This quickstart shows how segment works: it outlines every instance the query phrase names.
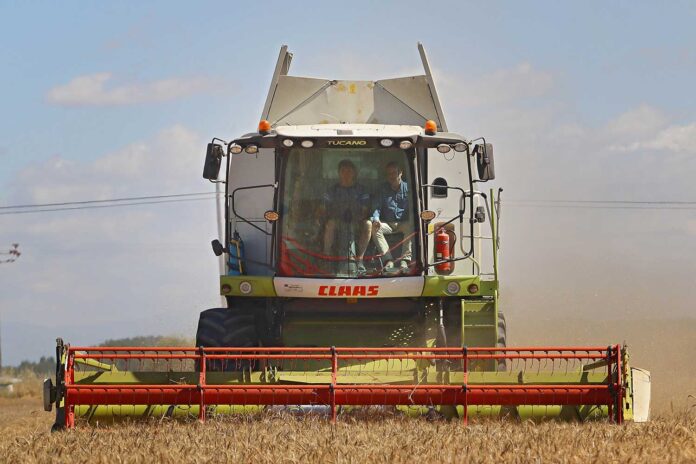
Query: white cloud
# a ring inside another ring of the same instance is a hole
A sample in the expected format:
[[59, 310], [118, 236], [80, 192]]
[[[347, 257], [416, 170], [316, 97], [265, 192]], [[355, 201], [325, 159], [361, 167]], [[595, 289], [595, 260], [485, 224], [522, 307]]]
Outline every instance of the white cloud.
[[113, 75], [107, 72], [79, 76], [74, 78], [66, 84], [54, 87], [47, 92], [46, 98], [49, 103], [62, 106], [105, 106], [128, 105], [143, 103], [168, 101], [212, 90], [216, 85], [214, 81], [205, 77], [170, 78], [147, 82], [123, 83], [119, 85], [107, 85], [112, 81]]
[[663, 149], [678, 153], [696, 154], [696, 123], [692, 123], [687, 125], [673, 125], [659, 132], [653, 141], [648, 144], [648, 148], [659, 149]]
[[696, 122], [684, 125], [671, 125], [655, 133], [642, 135], [644, 140], [637, 140], [622, 144], [615, 144], [611, 146], [612, 150], [618, 152], [627, 152], [648, 151], [669, 152], [677, 154], [696, 154]]
[[664, 128], [668, 123], [668, 118], [660, 110], [645, 104], [643, 104], [638, 107], [622, 114], [615, 119], [608, 122], [606, 129], [614, 136], [637, 138], [644, 138], [653, 136], [657, 130]]
[[504, 68], [479, 76], [460, 76], [448, 75], [441, 72], [436, 76], [438, 83], [442, 82], [443, 94], [450, 97], [444, 101], [449, 105], [453, 100], [463, 107], [478, 107], [486, 105], [498, 105], [509, 104], [522, 99], [540, 97], [546, 94], [554, 87], [554, 77], [552, 73], [536, 69], [529, 63], [524, 62], [510, 68]]

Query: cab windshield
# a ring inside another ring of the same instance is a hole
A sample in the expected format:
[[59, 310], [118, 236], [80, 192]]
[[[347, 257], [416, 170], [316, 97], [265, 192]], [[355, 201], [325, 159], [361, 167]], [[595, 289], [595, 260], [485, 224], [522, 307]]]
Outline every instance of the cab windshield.
[[279, 274], [285, 276], [320, 277], [381, 277], [416, 274], [421, 266], [417, 261], [415, 191], [412, 185], [413, 176], [407, 153], [398, 148], [324, 149], [308, 149], [298, 148], [290, 150], [285, 160], [281, 197], [279, 260]]

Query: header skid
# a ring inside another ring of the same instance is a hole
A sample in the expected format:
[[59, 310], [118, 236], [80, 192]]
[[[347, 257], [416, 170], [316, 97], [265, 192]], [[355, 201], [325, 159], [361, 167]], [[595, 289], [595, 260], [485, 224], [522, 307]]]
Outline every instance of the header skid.
[[422, 126], [428, 120], [435, 121], [439, 131], [447, 132], [447, 127], [423, 46], [419, 42], [418, 47], [424, 70], [424, 75], [411, 76], [373, 81], [330, 79], [288, 76], [292, 56], [286, 45], [282, 45], [261, 118], [271, 122], [271, 127], [320, 124], [377, 124]]

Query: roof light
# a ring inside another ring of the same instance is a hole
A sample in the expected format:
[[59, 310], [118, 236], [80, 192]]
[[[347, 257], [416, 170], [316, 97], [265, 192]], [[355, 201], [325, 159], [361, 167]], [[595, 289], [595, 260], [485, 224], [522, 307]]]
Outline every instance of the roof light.
[[242, 147], [238, 145], [234, 144], [230, 146], [230, 152], [233, 154], [238, 154], [242, 152]]
[[457, 152], [463, 152], [467, 150], [467, 144], [463, 142], [459, 142], [454, 145], [454, 150]]
[[311, 140], [304, 140], [301, 142], [301, 146], [304, 148], [311, 148], [314, 146], [314, 142]]
[[451, 150], [451, 147], [449, 145], [445, 144], [441, 144], [437, 146], [438, 153], [439, 152], [444, 154], [447, 153]]
[[285, 147], [291, 147], [294, 145], [294, 141], [291, 139], [284, 139], [282, 143]]
[[409, 140], [402, 140], [399, 145], [400, 149], [405, 150], [410, 149], [413, 145], [413, 143]]
[[258, 131], [260, 134], [265, 135], [269, 133], [271, 129], [271, 126], [270, 122], [264, 119], [260, 121], [258, 127]]
[[437, 124], [432, 120], [428, 120], [425, 122], [424, 129], [426, 134], [429, 135], [435, 135], [437, 131]]
[[393, 144], [393, 140], [389, 139], [382, 139], [381, 138], [380, 143], [383, 147], [391, 147]]
[[478, 285], [474, 283], [472, 283], [467, 287], [467, 291], [471, 294], [478, 293], [479, 289]]
[[245, 147], [244, 151], [249, 154], [254, 154], [258, 153], [258, 146], [256, 145], [249, 145]]

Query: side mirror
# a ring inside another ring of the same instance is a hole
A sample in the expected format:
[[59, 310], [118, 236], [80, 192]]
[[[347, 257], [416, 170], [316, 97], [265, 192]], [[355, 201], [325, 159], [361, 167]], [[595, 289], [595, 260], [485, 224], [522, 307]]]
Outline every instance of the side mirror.
[[211, 246], [215, 255], [217, 256], [221, 256], [224, 252], [224, 248], [222, 244], [218, 239], [214, 239], [211, 243]]
[[203, 172], [203, 178], [210, 180], [217, 180], [219, 174], [222, 158], [224, 154], [222, 146], [218, 144], [210, 143], [207, 146], [206, 157]]
[[484, 182], [495, 178], [493, 148], [492, 144], [485, 143], [474, 146], [474, 153], [476, 156], [476, 162], [479, 180]]

